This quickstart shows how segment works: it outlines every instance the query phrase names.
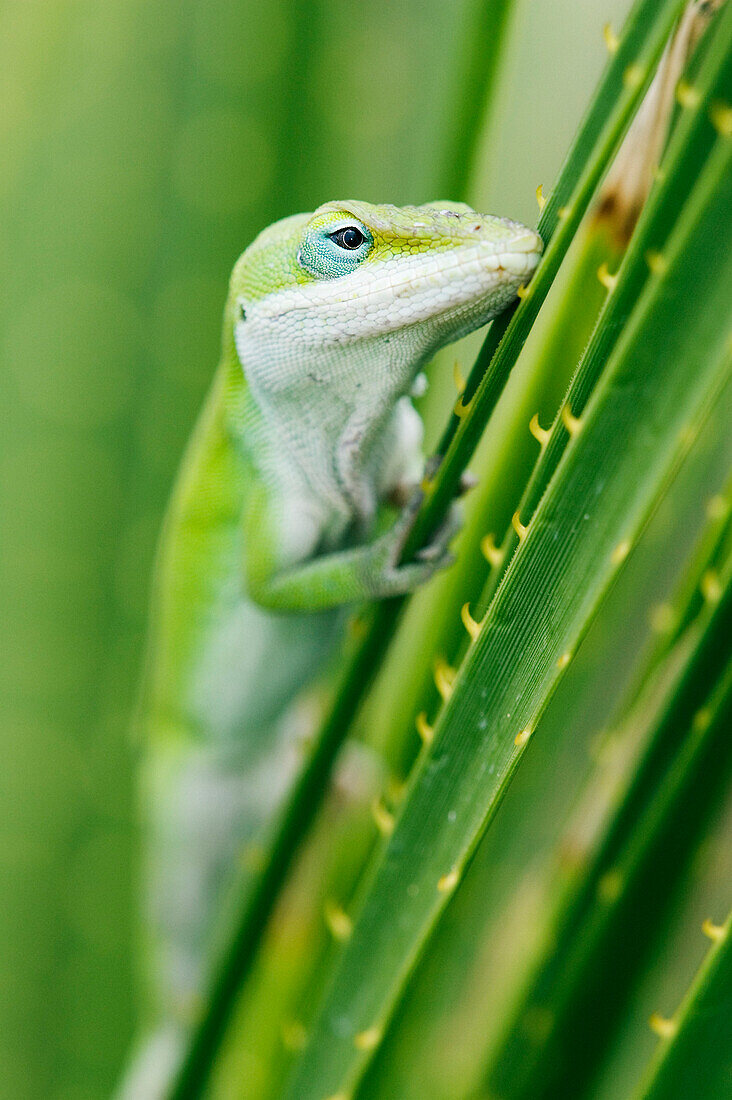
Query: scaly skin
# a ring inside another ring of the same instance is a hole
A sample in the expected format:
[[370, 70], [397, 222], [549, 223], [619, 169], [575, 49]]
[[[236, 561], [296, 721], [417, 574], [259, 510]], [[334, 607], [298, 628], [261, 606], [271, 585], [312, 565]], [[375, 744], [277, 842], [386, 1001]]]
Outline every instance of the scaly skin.
[[[150, 650], [141, 714], [147, 749], [145, 811], [151, 822], [151, 950], [157, 990], [154, 1023], [170, 1024], [204, 988], [204, 952], [243, 847], [271, 812], [290, 771], [283, 763], [287, 730], [284, 718], [298, 692], [322, 670], [340, 634], [344, 605], [410, 591], [444, 565], [455, 525], [449, 522], [418, 561], [397, 564], [414, 509], [393, 510], [393, 502], [407, 499], [423, 472], [422, 424], [408, 397], [417, 375], [438, 349], [485, 323], [508, 305], [535, 268], [542, 245], [535, 233], [510, 221], [480, 215], [463, 204], [441, 202], [403, 209], [345, 200], [285, 219], [261, 232], [233, 269], [224, 318], [222, 359], [208, 400], [187, 451], [166, 520], [156, 572]], [[142, 1100], [160, 1088], [138, 1075], [124, 1093]]]

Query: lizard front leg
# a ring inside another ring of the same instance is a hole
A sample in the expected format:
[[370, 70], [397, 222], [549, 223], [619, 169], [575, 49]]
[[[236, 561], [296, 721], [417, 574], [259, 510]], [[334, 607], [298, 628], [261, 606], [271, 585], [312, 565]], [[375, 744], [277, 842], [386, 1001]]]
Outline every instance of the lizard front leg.
[[370, 542], [312, 556], [294, 563], [280, 565], [275, 562], [272, 550], [277, 541], [273, 535], [273, 523], [266, 520], [262, 507], [263, 493], [253, 492], [245, 518], [245, 541], [246, 549], [245, 578], [249, 597], [262, 606], [281, 611], [316, 611], [351, 603], [400, 595], [412, 590], [429, 580], [436, 571], [452, 563], [448, 545], [460, 527], [458, 512], [455, 508], [431, 541], [412, 562], [400, 563], [401, 554], [421, 501], [421, 495], [417, 492], [402, 510], [394, 524]]

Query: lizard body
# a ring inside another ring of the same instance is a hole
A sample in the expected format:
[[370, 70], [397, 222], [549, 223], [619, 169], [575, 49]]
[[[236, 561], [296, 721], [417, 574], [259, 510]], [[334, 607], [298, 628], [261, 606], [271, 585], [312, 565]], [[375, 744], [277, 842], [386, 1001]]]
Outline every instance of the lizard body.
[[[283, 764], [285, 716], [301, 689], [316, 678], [340, 636], [345, 605], [410, 591], [444, 565], [455, 524], [447, 523], [418, 560], [398, 564], [415, 508], [402, 506], [423, 475], [422, 424], [409, 399], [416, 376], [439, 348], [484, 324], [509, 304], [537, 264], [542, 242], [534, 232], [506, 219], [484, 216], [461, 204], [445, 202], [402, 208], [349, 201], [327, 203], [312, 214], [290, 216], [261, 232], [234, 266], [225, 312], [220, 366], [184, 459], [166, 519], [158, 556], [148, 660], [140, 714], [147, 754], [144, 795], [150, 827], [150, 951], [158, 994], [152, 1016], [167, 1026], [205, 985], [205, 959], [211, 931], [242, 849], [271, 813], [290, 772]], [[124, 1095], [150, 1096], [137, 1078]]]

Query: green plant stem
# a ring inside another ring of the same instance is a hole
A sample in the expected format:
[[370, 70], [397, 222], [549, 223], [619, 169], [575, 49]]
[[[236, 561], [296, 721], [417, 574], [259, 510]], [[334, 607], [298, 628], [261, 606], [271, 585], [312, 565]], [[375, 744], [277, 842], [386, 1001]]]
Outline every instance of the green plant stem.
[[443, 172], [439, 184], [441, 198], [464, 201], [479, 150], [479, 140], [485, 125], [489, 107], [494, 100], [496, 84], [504, 54], [505, 42], [514, 5], [514, 0], [473, 0], [462, 52], [459, 102], [451, 115]]
[[721, 1098], [729, 1089], [732, 1058], [732, 1029], [730, 1025], [730, 990], [732, 986], [732, 914], [721, 927], [712, 926], [715, 940], [682, 1004], [673, 1019], [674, 1034], [660, 1043], [645, 1080], [637, 1095], [637, 1100], [674, 1100], [678, 1097]]
[[[722, 720], [729, 708], [730, 682], [726, 667], [724, 642], [732, 622], [732, 587], [728, 565], [721, 600], [705, 608], [623, 714], [614, 741], [627, 743], [626, 776], [618, 787], [592, 851], [587, 853], [580, 872], [560, 867], [546, 916], [545, 953], [538, 959], [489, 1069], [487, 1088], [511, 1100], [554, 1096], [571, 1063], [574, 1087], [580, 1088], [581, 1067], [588, 1076], [594, 1067], [599, 1048], [634, 979], [643, 937], [636, 936], [637, 955], [622, 947], [621, 927], [657, 926], [705, 819], [698, 802], [711, 800], [709, 761], [723, 780], [732, 762]], [[604, 780], [590, 783], [580, 804], [579, 832], [582, 836], [582, 817], [597, 814], [596, 782], [602, 791]], [[662, 838], [681, 832], [685, 841], [672, 843], [673, 860], [664, 860]], [[552, 1018], [551, 1028], [538, 1035], [529, 1021]], [[694, 729], [695, 715], [702, 712], [712, 717], [697, 733]], [[641, 918], [639, 912], [650, 909], [654, 918]]]
[[[652, 652], [651, 661], [656, 653], [660, 653], [673, 644], [692, 618], [697, 614], [704, 599], [702, 588], [705, 575], [717, 575], [732, 552], [731, 542], [732, 530], [732, 477], [731, 475], [716, 502], [707, 501], [708, 520], [702, 536], [690, 562], [684, 572], [681, 588], [671, 606], [671, 629], [660, 637]], [[709, 515], [710, 503], [714, 504]]]

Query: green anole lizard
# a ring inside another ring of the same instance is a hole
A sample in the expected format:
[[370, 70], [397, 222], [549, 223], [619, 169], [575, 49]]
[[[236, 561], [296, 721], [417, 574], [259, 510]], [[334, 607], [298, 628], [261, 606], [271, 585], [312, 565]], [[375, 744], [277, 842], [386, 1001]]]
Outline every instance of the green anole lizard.
[[414, 516], [423, 469], [422, 423], [409, 398], [417, 376], [438, 349], [486, 323], [509, 304], [534, 271], [543, 245], [536, 233], [510, 220], [482, 215], [461, 203], [441, 202], [405, 208], [343, 200], [282, 220], [260, 233], [233, 269], [224, 317], [222, 357], [210, 394], [188, 447], [165, 522], [156, 571], [149, 656], [140, 715], [147, 754], [144, 795], [149, 826], [149, 952], [156, 990], [151, 1023], [156, 1030], [127, 1081], [122, 1095], [140, 1100], [160, 1096], [176, 1058], [188, 1006], [204, 990], [206, 949], [245, 844], [261, 826], [281, 794], [288, 711], [299, 691], [316, 677], [340, 636], [344, 606], [412, 591], [450, 561], [448, 545], [457, 528], [453, 516], [413, 561], [398, 563]]

